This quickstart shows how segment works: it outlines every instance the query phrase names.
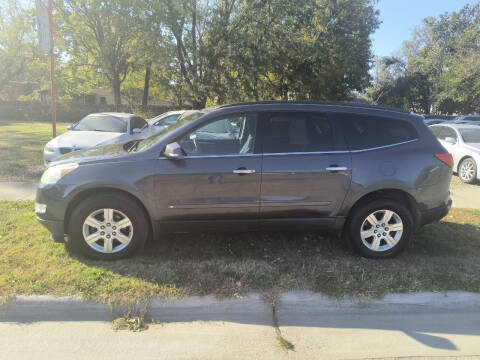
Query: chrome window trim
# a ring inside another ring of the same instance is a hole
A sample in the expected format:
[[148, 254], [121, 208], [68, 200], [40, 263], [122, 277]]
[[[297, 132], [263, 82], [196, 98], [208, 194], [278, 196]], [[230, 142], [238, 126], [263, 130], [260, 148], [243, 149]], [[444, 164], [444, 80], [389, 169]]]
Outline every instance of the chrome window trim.
[[[309, 152], [293, 152], [277, 153], [243, 154], [216, 155], [209, 155], [189, 156], [185, 156], [184, 159], [203, 158], [220, 158], [243, 157], [266, 156], [298, 155], [311, 155], [334, 154], [340, 154], [359, 153], [381, 149], [394, 147], [418, 141], [420, 139], [414, 139], [398, 143], [369, 148], [356, 150], [327, 151]], [[158, 159], [168, 159], [165, 157], [161, 157]]]
[[365, 149], [353, 150], [350, 152], [355, 153], [364, 152], [374, 150], [386, 148], [394, 147], [418, 141], [419, 139], [420, 138], [416, 138], [411, 140], [410, 140], [393, 144], [385, 145], [377, 147], [369, 148]]
[[265, 153], [262, 155], [267, 156], [272, 156], [291, 155], [309, 155], [328, 154], [347, 154], [351, 152], [347, 150], [343, 150], [341, 151], [331, 151], [303, 152], [295, 152], [275, 153]]
[[296, 152], [274, 153], [266, 153], [262, 154], [265, 156], [269, 156], [292, 155], [298, 155], [321, 154], [341, 154], [358, 153], [380, 149], [393, 147], [413, 142], [420, 140], [417, 138], [415, 139], [414, 139], [398, 143], [369, 148], [356, 150], [352, 150], [330, 151], [307, 152]]
[[[262, 154], [228, 154], [224, 155], [204, 155], [192, 156], [190, 155], [184, 156], [184, 159], [205, 158], [223, 158], [242, 157], [249, 157], [262, 156]], [[169, 159], [163, 156], [158, 159], [165, 159], [169, 160]]]

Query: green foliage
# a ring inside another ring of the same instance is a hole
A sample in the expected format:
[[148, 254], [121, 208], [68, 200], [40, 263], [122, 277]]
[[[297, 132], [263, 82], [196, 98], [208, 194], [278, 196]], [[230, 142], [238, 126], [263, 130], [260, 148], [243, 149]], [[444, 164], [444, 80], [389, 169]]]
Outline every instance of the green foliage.
[[[59, 97], [64, 99], [79, 98], [97, 87], [111, 86], [117, 106], [121, 103], [121, 95], [130, 106], [158, 99], [167, 100], [179, 107], [203, 108], [207, 103], [214, 104], [246, 100], [283, 99], [317, 99], [340, 100], [349, 98], [352, 92], [363, 91], [370, 83], [371, 44], [369, 37], [378, 26], [378, 14], [374, 8], [374, 0], [216, 0], [207, 2], [198, 0], [155, 0], [147, 2], [139, 0], [67, 0], [55, 2], [57, 86]], [[23, 74], [28, 79], [41, 77], [43, 87], [48, 89], [48, 68], [46, 56], [38, 53], [34, 19], [34, 9], [16, 9], [14, 0], [10, 0], [10, 6], [0, 10], [9, 14], [1, 21], [0, 50], [1, 66], [8, 66], [12, 69], [1, 73], [15, 74], [15, 68], [24, 63], [33, 64], [32, 72]], [[16, 34], [27, 34], [19, 38]]]
[[132, 0], [112, 0], [108, 1], [94, 0], [66, 0], [58, 4], [58, 10], [62, 20], [62, 30], [66, 45], [66, 52], [72, 59], [69, 64], [78, 71], [80, 66], [89, 67], [96, 70], [109, 81], [115, 98], [115, 105], [121, 105], [121, 97], [120, 88], [136, 61], [139, 34], [138, 30], [137, 13], [141, 11], [143, 2]]
[[469, 113], [480, 112], [480, 3], [472, 6], [467, 5], [458, 12], [442, 15], [437, 18], [425, 18], [421, 27], [415, 30], [412, 39], [404, 44], [403, 53], [403, 58], [392, 62], [390, 58], [379, 59], [376, 63], [376, 78], [374, 86], [367, 92], [370, 99], [381, 104], [397, 106], [413, 111], [427, 114], [431, 111], [450, 114], [455, 113]]
[[0, 6], [0, 97], [7, 100], [17, 93], [10, 82], [27, 82], [31, 84], [31, 90], [38, 88], [48, 79], [48, 67], [45, 55], [41, 53], [36, 44], [35, 13], [33, 9], [24, 9], [18, 1], [9, 0], [2, 6]]
[[208, 7], [197, 5], [196, 1], [186, 0], [166, 3], [166, 23], [174, 45], [166, 48], [172, 52], [173, 61], [169, 62], [163, 74], [170, 79], [170, 85], [192, 101], [194, 107], [203, 107], [209, 97], [219, 103], [242, 100], [283, 99], [347, 99], [353, 90], [363, 90], [369, 83], [369, 64], [371, 59], [369, 35], [378, 27], [377, 15], [370, 0], [321, 1], [303, 0], [294, 2], [287, 0], [256, 1], [248, 0], [216, 1]]

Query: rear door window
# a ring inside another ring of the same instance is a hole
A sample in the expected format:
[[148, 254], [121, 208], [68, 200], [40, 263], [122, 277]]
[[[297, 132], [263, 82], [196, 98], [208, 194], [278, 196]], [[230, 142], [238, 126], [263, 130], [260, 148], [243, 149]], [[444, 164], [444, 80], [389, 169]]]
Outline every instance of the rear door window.
[[451, 137], [455, 139], [457, 139], [457, 135], [455, 131], [452, 129], [448, 127], [444, 126], [440, 126], [432, 128], [432, 131], [437, 138], [441, 140], [445, 140], [447, 137]]
[[341, 123], [342, 130], [351, 150], [361, 150], [396, 144], [416, 139], [418, 135], [413, 125], [406, 121], [375, 116], [351, 114], [339, 114], [338, 116]]
[[335, 150], [335, 140], [333, 127], [326, 114], [318, 113], [290, 112], [281, 112], [277, 113], [270, 113], [264, 117], [263, 140], [263, 153], [286, 153], [309, 152], [318, 152]]
[[444, 140], [448, 137], [455, 139], [457, 139], [457, 135], [455, 131], [451, 128], [445, 127], [442, 131], [441, 136], [442, 140]]

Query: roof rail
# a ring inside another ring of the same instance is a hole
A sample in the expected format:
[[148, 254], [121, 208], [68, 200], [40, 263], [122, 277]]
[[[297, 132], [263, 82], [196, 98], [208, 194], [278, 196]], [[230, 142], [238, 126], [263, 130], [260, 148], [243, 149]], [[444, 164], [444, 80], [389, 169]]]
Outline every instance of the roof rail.
[[246, 105], [277, 104], [294, 104], [317, 105], [329, 105], [346, 106], [362, 108], [367, 108], [385, 110], [404, 113], [410, 113], [402, 109], [392, 107], [375, 105], [371, 104], [366, 104], [353, 101], [338, 101], [334, 102], [320, 101], [290, 101], [274, 100], [269, 101], [259, 101], [243, 102], [221, 105], [216, 108], [225, 108], [229, 107]]

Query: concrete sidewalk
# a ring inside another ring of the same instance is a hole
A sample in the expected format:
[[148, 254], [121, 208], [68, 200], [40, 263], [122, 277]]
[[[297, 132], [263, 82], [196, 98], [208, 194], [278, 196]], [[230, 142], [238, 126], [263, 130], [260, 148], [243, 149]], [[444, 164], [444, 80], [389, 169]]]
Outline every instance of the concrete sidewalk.
[[15, 182], [0, 182], [0, 200], [16, 201], [23, 200], [34, 200], [35, 196], [36, 188], [37, 184], [33, 183]]
[[455, 175], [450, 186], [451, 195], [453, 202], [453, 206], [459, 208], [465, 208], [480, 209], [480, 185], [476, 184], [466, 184], [460, 181]]
[[[242, 299], [220, 301], [212, 297], [194, 297], [172, 302], [158, 300], [151, 303], [147, 316], [161, 322], [140, 333], [112, 330], [109, 321], [118, 315], [113, 314], [103, 305], [85, 302], [72, 298], [38, 297], [20, 297], [7, 306], [0, 307], [0, 346], [2, 358], [9, 359], [106, 359], [236, 359], [347, 359], [421, 357], [459, 357], [480, 358], [480, 294], [460, 292], [389, 295], [385, 299], [368, 303], [353, 299], [337, 301], [309, 292], [288, 292], [280, 295], [273, 305], [266, 303], [260, 294], [251, 294]], [[294, 345], [289, 351], [279, 346], [277, 338], [278, 333]]]

